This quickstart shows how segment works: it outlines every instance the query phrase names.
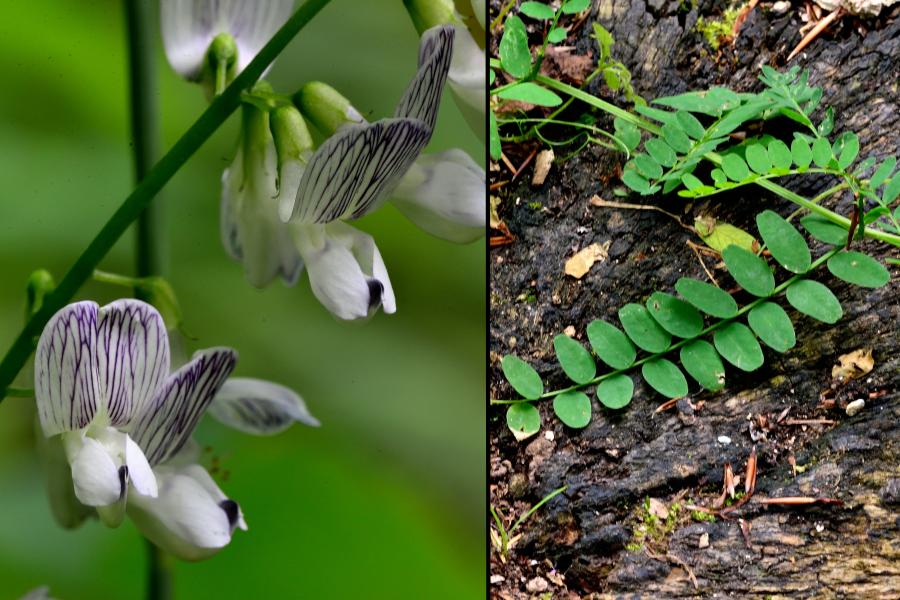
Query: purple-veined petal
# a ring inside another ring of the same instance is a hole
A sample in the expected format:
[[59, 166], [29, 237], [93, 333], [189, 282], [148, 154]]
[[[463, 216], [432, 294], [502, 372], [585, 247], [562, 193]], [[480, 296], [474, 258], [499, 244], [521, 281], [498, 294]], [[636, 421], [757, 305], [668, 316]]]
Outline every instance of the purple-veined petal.
[[211, 348], [194, 353], [191, 361], [170, 375], [165, 381], [152, 400], [145, 405], [141, 414], [137, 415], [129, 431], [130, 435], [140, 447], [151, 465], [158, 465], [176, 453], [186, 443], [206, 408], [236, 365], [237, 353], [231, 348]]
[[378, 207], [412, 164], [428, 141], [430, 130], [424, 123], [416, 119], [394, 119], [382, 119], [374, 123], [344, 126], [315, 152], [303, 174], [291, 215], [292, 221], [304, 224], [322, 224], [345, 218], [357, 218]]
[[434, 127], [440, 103], [441, 96], [451, 62], [455, 33], [454, 27], [450, 25], [440, 25], [427, 30], [421, 37], [419, 49], [418, 71], [409, 85], [395, 111], [395, 116], [422, 120], [427, 126], [430, 134]]
[[97, 344], [98, 375], [105, 402], [104, 409], [111, 425], [118, 427], [128, 424], [146, 402], [151, 399], [169, 372], [170, 366], [169, 343], [165, 325], [161, 316], [152, 305], [134, 299], [121, 299], [106, 305], [99, 310]]
[[197, 465], [177, 468], [162, 466], [155, 469], [160, 486], [158, 498], [136, 497], [129, 503], [128, 512], [132, 519], [143, 534], [163, 550], [181, 559], [192, 561], [207, 558], [229, 543], [235, 527], [247, 529], [239, 505], [225, 496], [203, 468]]
[[97, 372], [97, 330], [98, 306], [95, 302], [85, 301], [71, 304], [58, 311], [49, 321], [41, 334], [35, 354], [35, 395], [38, 412], [44, 435], [48, 437], [64, 432], [82, 429], [89, 424], [98, 410], [101, 398]]
[[272, 382], [249, 378], [230, 378], [224, 384], [209, 407], [209, 414], [222, 423], [237, 430], [256, 435], [273, 435], [286, 429], [296, 421], [312, 426], [318, 426], [319, 422], [309, 412], [302, 398], [292, 390], [286, 387]]

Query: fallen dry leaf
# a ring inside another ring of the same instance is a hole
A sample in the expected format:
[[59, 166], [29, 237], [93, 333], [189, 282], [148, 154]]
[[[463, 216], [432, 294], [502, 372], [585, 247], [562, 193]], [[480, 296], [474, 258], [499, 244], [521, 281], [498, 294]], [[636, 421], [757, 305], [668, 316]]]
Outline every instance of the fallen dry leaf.
[[497, 210], [501, 200], [498, 196], [490, 196], [489, 202], [490, 206], [490, 227], [493, 229], [500, 229], [501, 225], [504, 222], [500, 218]]
[[554, 153], [552, 149], [546, 149], [538, 153], [531, 183], [532, 186], [542, 186], [549, 173], [554, 157]]
[[595, 65], [591, 54], [583, 55], [573, 54], [574, 47], [556, 47], [551, 45], [546, 48], [545, 59], [541, 67], [541, 74], [556, 79], [566, 80], [579, 86], [584, 83], [585, 78], [593, 71]]
[[608, 257], [608, 251], [611, 241], [608, 240], [602, 244], [594, 243], [578, 252], [566, 261], [564, 269], [566, 274], [578, 279], [582, 278], [591, 268], [598, 261], [602, 262]]
[[872, 350], [863, 348], [843, 355], [838, 358], [840, 365], [832, 367], [832, 379], [840, 381], [846, 381], [861, 377], [871, 372], [874, 367], [874, 360], [872, 354]]

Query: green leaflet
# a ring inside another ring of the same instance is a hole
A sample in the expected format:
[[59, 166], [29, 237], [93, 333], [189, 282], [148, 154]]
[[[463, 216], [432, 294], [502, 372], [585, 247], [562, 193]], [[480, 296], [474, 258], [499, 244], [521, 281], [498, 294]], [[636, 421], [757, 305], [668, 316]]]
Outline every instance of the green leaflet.
[[662, 352], [669, 347], [671, 340], [671, 335], [656, 322], [645, 307], [631, 302], [620, 308], [618, 312], [619, 318], [627, 335], [636, 345], [645, 350], [652, 353]]
[[801, 223], [808, 232], [816, 239], [825, 243], [837, 246], [843, 245], [847, 241], [848, 231], [836, 224], [818, 215], [809, 215], [801, 219]]
[[782, 171], [786, 171], [790, 169], [793, 161], [792, 152], [785, 143], [775, 138], [768, 146], [768, 155], [774, 169]]
[[698, 119], [688, 112], [682, 111], [678, 111], [676, 114], [676, 121], [683, 131], [690, 137], [696, 140], [701, 139], [705, 133], [705, 129]]
[[645, 149], [651, 157], [661, 165], [668, 167], [673, 166], [677, 160], [677, 156], [670, 146], [663, 141], [657, 138], [650, 138], [645, 143]]
[[793, 347], [796, 343], [796, 338], [792, 322], [781, 306], [772, 302], [764, 302], [752, 309], [748, 315], [748, 323], [755, 334], [772, 349], [782, 353]]
[[725, 384], [725, 370], [717, 352], [713, 346], [704, 340], [695, 340], [682, 347], [680, 351], [680, 360], [686, 371], [704, 388], [711, 391], [717, 391], [723, 389]]
[[737, 304], [730, 294], [713, 285], [690, 278], [680, 278], [675, 286], [679, 294], [698, 309], [712, 316], [720, 318], [730, 318], [736, 315], [738, 310]]
[[730, 245], [721, 252], [729, 272], [738, 284], [751, 294], [761, 297], [770, 296], [775, 286], [774, 277], [772, 271], [762, 258], [745, 249], [735, 245]]
[[750, 172], [746, 163], [741, 157], [736, 154], [729, 154], [723, 157], [721, 167], [728, 178], [736, 182], [740, 182], [746, 179], [750, 176]]
[[516, 78], [523, 78], [530, 73], [532, 66], [532, 58], [528, 44], [526, 28], [521, 19], [513, 14], [506, 18], [504, 25], [504, 31], [499, 46], [499, 53], [502, 66], [505, 71]]
[[630, 152], [634, 151], [640, 143], [641, 137], [641, 132], [635, 125], [619, 117], [614, 120], [614, 128], [616, 136], [624, 143]]
[[645, 380], [651, 387], [664, 396], [671, 398], [677, 398], [687, 395], [688, 391], [688, 387], [687, 382], [683, 374], [677, 366], [669, 360], [662, 358], [647, 361], [642, 367], [642, 375]]
[[787, 300], [797, 310], [811, 317], [829, 324], [835, 324], [842, 316], [842, 309], [838, 300], [828, 288], [819, 282], [808, 280], [800, 280], [788, 287], [786, 293]]
[[729, 362], [738, 368], [745, 371], [754, 371], [763, 364], [764, 360], [761, 348], [755, 337], [749, 328], [740, 323], [732, 322], [715, 331], [713, 338], [716, 350]]
[[869, 184], [872, 190], [876, 190], [883, 183], [888, 179], [896, 166], [898, 160], [894, 157], [890, 156], [882, 162], [873, 174], [869, 181]]
[[576, 383], [586, 383], [596, 376], [596, 366], [590, 354], [581, 344], [564, 334], [558, 334], [553, 341], [555, 351], [559, 362], [567, 376]]
[[594, 320], [587, 327], [587, 334], [590, 344], [599, 358], [610, 367], [614, 369], [626, 369], [634, 363], [636, 356], [636, 351], [633, 344], [623, 332], [608, 322], [601, 320]]
[[533, 404], [523, 402], [510, 405], [507, 410], [506, 419], [508, 428], [510, 429], [517, 441], [521, 441], [535, 434], [540, 430], [541, 422], [540, 414], [537, 408]]
[[500, 160], [502, 149], [496, 118], [493, 112], [489, 112], [489, 128], [490, 136], [489, 134], [490, 155], [493, 160]]
[[555, 11], [549, 6], [540, 2], [530, 1], [522, 3], [519, 8], [520, 13], [537, 20], [552, 20], [555, 15]]
[[520, 101], [542, 106], [546, 106], [551, 107], [560, 105], [563, 101], [557, 94], [532, 82], [522, 82], [502, 90], [495, 95], [503, 99]]
[[661, 129], [663, 137], [668, 145], [676, 151], [683, 154], [687, 154], [692, 149], [692, 142], [684, 131], [672, 121], [663, 125]]
[[589, 398], [583, 392], [577, 391], [568, 391], [560, 394], [555, 397], [553, 401], [553, 409], [558, 418], [567, 426], [578, 429], [587, 426], [591, 418], [591, 403]]
[[684, 338], [689, 338], [697, 336], [703, 328], [703, 318], [692, 305], [669, 294], [661, 292], [654, 292], [646, 302], [646, 306], [653, 318], [667, 331], [673, 335]]
[[811, 255], [808, 247], [802, 235], [788, 222], [779, 215], [769, 209], [757, 215], [756, 222], [762, 238], [775, 260], [786, 269], [794, 273], [804, 273], [809, 269], [811, 262]]
[[838, 278], [858, 286], [876, 288], [883, 286], [890, 280], [890, 275], [886, 268], [876, 260], [863, 253], [852, 251], [845, 251], [832, 256], [827, 263], [829, 271]]
[[806, 169], [811, 164], [813, 157], [812, 152], [808, 143], [803, 138], [795, 137], [791, 145], [791, 151], [793, 162], [801, 169]]
[[611, 409], [619, 409], [628, 405], [633, 397], [634, 385], [632, 379], [628, 375], [622, 374], [616, 374], [600, 382], [597, 388], [596, 393], [599, 401], [605, 406]]
[[527, 363], [513, 355], [505, 355], [501, 361], [501, 367], [506, 378], [510, 384], [522, 397], [532, 400], [538, 399], [542, 395], [544, 390], [543, 383], [538, 373]]
[[827, 139], [827, 138], [822, 137], [815, 140], [812, 146], [812, 159], [817, 166], [824, 168], [828, 166], [833, 157], [832, 148]]
[[766, 148], [762, 144], [754, 143], [745, 147], [745, 159], [750, 168], [755, 172], [761, 175], [767, 175], [772, 168], [772, 164]]

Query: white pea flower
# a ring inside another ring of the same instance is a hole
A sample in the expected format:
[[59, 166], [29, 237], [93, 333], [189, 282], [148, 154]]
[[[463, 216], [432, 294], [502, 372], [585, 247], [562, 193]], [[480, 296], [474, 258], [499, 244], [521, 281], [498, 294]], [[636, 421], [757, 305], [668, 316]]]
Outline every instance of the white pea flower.
[[35, 394], [41, 428], [59, 467], [64, 455], [69, 464], [74, 498], [62, 496], [57, 505], [69, 504], [68, 513], [54, 505], [54, 514], [68, 516], [68, 526], [78, 525], [88, 507], [94, 508], [106, 525], [118, 526], [126, 510], [144, 534], [164, 550], [188, 561], [210, 556], [228, 543], [235, 527], [247, 528], [237, 502], [227, 499], [200, 465], [185, 463], [176, 456], [185, 446], [201, 416], [234, 367], [238, 356], [231, 348], [212, 348], [196, 352], [189, 362], [170, 374], [169, 341], [162, 318], [151, 305], [126, 298], [101, 307], [89, 301], [70, 304], [51, 317], [40, 338], [35, 357]]
[[290, 16], [293, 9], [293, 0], [160, 0], [161, 27], [166, 56], [173, 69], [186, 79], [203, 83], [210, 88], [219, 91], [242, 71]]
[[[371, 134], [399, 119], [383, 119], [369, 125], [349, 102], [325, 84], [314, 82], [304, 86], [295, 98], [303, 113], [324, 133], [335, 133], [312, 158], [298, 188], [282, 187], [279, 191], [282, 218], [306, 223], [325, 213], [325, 218], [354, 218], [370, 211], [388, 199], [411, 221], [433, 235], [458, 243], [470, 242], [483, 236], [485, 228], [485, 174], [483, 169], [465, 153], [457, 149], [431, 155], [414, 156], [412, 162], [388, 161], [376, 150], [364, 150]], [[451, 51], [455, 30], [449, 26], [440, 26], [428, 31], [422, 39], [419, 73], [406, 92], [397, 113], [413, 98], [425, 96], [420, 90], [429, 76], [438, 79], [438, 67], [446, 74], [446, 57]], [[429, 90], [438, 94], [427, 99], [431, 104], [421, 113], [428, 113], [429, 137], [436, 115], [440, 89], [433, 86]], [[390, 139], [395, 144], [404, 141], [398, 134]]]
[[[456, 103], [472, 130], [483, 143], [485, 139], [487, 92], [484, 48], [486, 44], [485, 23], [485, 5], [483, 0], [457, 0], [456, 4], [451, 0], [404, 0], [407, 9], [418, 31], [422, 34], [430, 28], [443, 24], [452, 24], [456, 31], [456, 36], [448, 78], [449, 87]], [[473, 16], [478, 23], [470, 22]]]

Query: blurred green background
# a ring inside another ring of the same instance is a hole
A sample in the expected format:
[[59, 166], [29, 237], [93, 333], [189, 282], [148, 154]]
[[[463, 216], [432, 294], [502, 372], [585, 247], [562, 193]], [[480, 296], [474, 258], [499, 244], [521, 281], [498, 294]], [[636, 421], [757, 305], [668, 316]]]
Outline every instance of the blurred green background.
[[[272, 379], [298, 390], [324, 425], [318, 429], [295, 427], [274, 439], [243, 436], [205, 419], [195, 438], [212, 449], [230, 475], [220, 486], [242, 505], [250, 530], [236, 533], [231, 545], [209, 561], [175, 566], [177, 598], [472, 598], [484, 596], [485, 365], [485, 241], [461, 247], [428, 237], [389, 206], [360, 222], [360, 227], [374, 235], [389, 270], [398, 303], [397, 315], [379, 315], [364, 325], [337, 322], [313, 299], [305, 275], [293, 290], [276, 283], [262, 292], [245, 284], [240, 264], [229, 261], [219, 243], [218, 216], [221, 173], [233, 156], [238, 131], [236, 114], [164, 189], [171, 278], [182, 304], [187, 330], [198, 338], [193, 348], [228, 344], [241, 352], [236, 374]], [[5, 1], [0, 26], [0, 282], [0, 351], [5, 352], [22, 325], [24, 283], [30, 271], [43, 266], [59, 278], [131, 189], [124, 20], [121, 2]], [[53, 596], [64, 600], [142, 598], [145, 582], [143, 540], [129, 523], [115, 531], [91, 521], [75, 532], [60, 530], [51, 517], [33, 447], [33, 401], [9, 398], [0, 405], [0, 599], [16, 598], [37, 585], [48, 585]], [[307, 80], [322, 79], [340, 90], [371, 118], [389, 116], [416, 66], [417, 36], [400, 0], [357, 1], [333, 0], [277, 61], [268, 78], [277, 90], [291, 93]], [[165, 62], [160, 43], [158, 55], [164, 146], [168, 148], [206, 107], [201, 90], [178, 79]], [[485, 153], [446, 94], [430, 150], [462, 147], [479, 161]], [[127, 234], [100, 266], [108, 271], [132, 273], [132, 234]], [[104, 303], [121, 293], [107, 286], [88, 284], [80, 295]]]

